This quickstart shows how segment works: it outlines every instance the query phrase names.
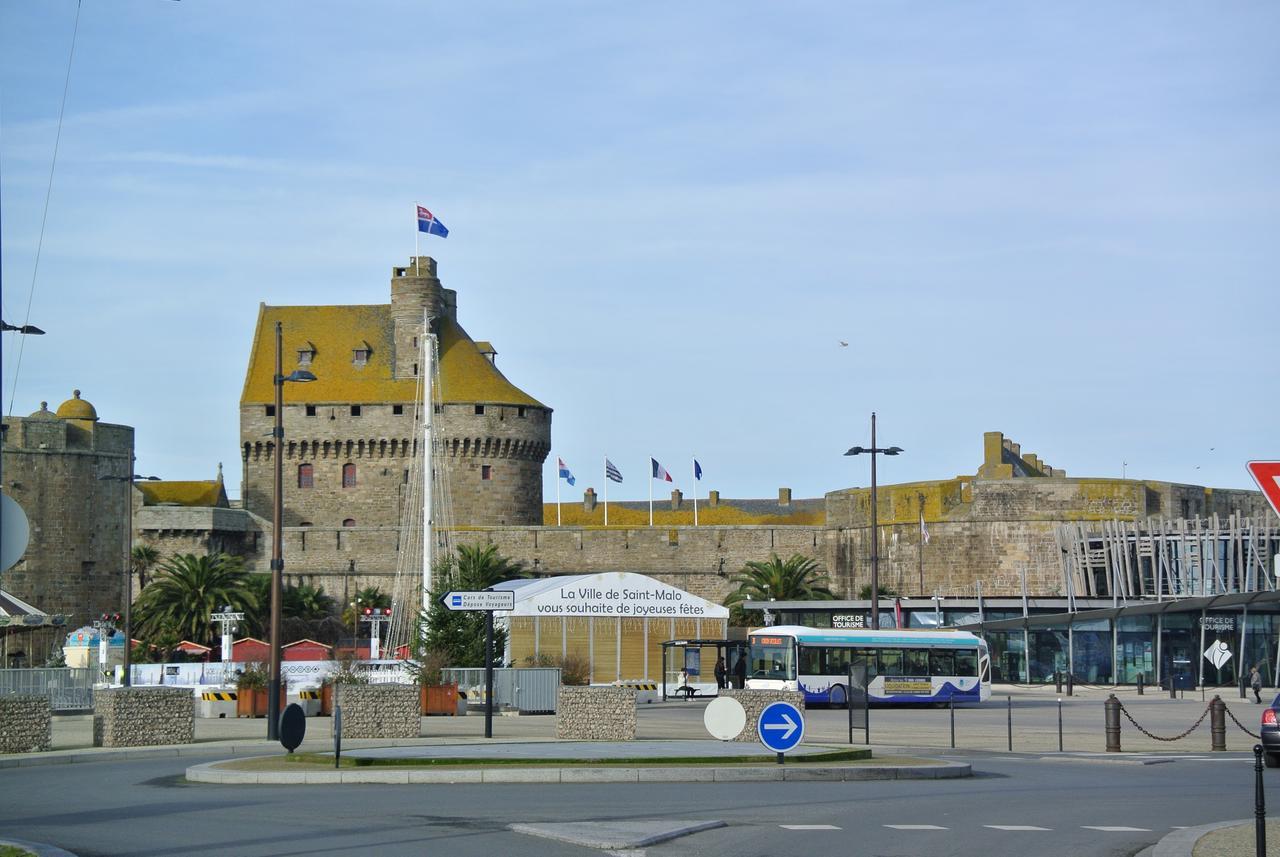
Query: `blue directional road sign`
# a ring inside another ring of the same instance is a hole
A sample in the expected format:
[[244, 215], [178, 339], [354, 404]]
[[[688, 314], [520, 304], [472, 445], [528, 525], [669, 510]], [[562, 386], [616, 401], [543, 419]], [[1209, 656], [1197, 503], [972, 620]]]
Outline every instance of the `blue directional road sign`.
[[804, 733], [804, 720], [801, 711], [789, 702], [778, 701], [770, 704], [764, 708], [759, 717], [757, 725], [758, 733], [761, 743], [768, 749], [778, 753], [786, 753], [801, 743]]

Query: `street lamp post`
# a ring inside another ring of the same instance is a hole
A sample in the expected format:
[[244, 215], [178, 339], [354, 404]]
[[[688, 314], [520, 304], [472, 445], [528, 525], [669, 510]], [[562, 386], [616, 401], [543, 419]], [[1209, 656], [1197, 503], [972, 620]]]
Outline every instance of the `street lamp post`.
[[125, 637], [124, 648], [122, 686], [131, 686], [131, 659], [132, 637], [131, 607], [132, 597], [132, 506], [133, 502], [132, 491], [133, 483], [137, 481], [158, 481], [159, 477], [132, 474], [128, 476], [99, 476], [100, 481], [120, 482], [124, 484], [126, 513], [124, 565], [123, 569], [124, 579], [124, 602], [123, 621]]
[[272, 435], [274, 441], [273, 524], [270, 594], [270, 671], [268, 690], [268, 740], [279, 740], [281, 672], [281, 643], [280, 634], [283, 567], [282, 538], [283, 426], [283, 386], [285, 382], [307, 382], [316, 380], [316, 376], [307, 370], [295, 370], [287, 376], [282, 374], [282, 324], [278, 320], [275, 325], [275, 369], [273, 377], [274, 395], [274, 424]]
[[876, 414], [871, 412], [871, 448], [856, 446], [851, 448], [843, 455], [852, 456], [867, 453], [871, 455], [871, 610], [871, 628], [878, 630], [880, 626], [879, 621], [878, 543], [876, 454], [895, 456], [905, 451], [901, 447], [876, 448]]

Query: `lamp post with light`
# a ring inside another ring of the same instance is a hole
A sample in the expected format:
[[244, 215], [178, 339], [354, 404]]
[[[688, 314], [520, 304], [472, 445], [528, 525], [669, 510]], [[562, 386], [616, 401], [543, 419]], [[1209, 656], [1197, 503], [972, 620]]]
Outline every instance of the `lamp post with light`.
[[282, 553], [282, 523], [283, 441], [284, 437], [283, 418], [283, 387], [285, 382], [308, 382], [316, 380], [316, 375], [306, 370], [296, 370], [286, 376], [282, 372], [282, 324], [278, 320], [275, 325], [275, 369], [273, 377], [274, 395], [274, 424], [272, 435], [274, 443], [273, 516], [270, 594], [270, 674], [268, 686], [268, 740], [279, 740], [279, 730], [281, 677], [281, 623], [282, 579], [284, 564]]
[[132, 637], [131, 607], [132, 597], [132, 509], [133, 504], [132, 487], [136, 481], [159, 481], [159, 477], [132, 474], [127, 476], [118, 476], [106, 475], [97, 477], [100, 481], [117, 482], [123, 483], [125, 487], [125, 505], [126, 509], [125, 528], [124, 577], [124, 594], [123, 629], [125, 635], [122, 686], [131, 686], [131, 659]]
[[849, 449], [844, 455], [849, 456], [864, 454], [871, 454], [871, 621], [872, 629], [879, 630], [879, 619], [878, 542], [877, 499], [876, 454], [895, 456], [905, 451], [901, 447], [876, 448], [876, 413], [871, 413], [871, 448], [856, 446]]

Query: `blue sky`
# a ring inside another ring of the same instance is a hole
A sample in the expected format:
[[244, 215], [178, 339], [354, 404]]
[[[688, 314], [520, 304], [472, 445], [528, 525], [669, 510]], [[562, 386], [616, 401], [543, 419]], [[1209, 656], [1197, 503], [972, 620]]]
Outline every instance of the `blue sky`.
[[[805, 497], [868, 482], [867, 463], [840, 454], [869, 440], [869, 412], [879, 412], [880, 440], [907, 450], [880, 470], [884, 482], [971, 474], [981, 462], [981, 432], [999, 430], [1071, 475], [1121, 476], [1251, 488], [1244, 461], [1280, 457], [1276, 335], [1280, 217], [1280, 6], [1270, 3], [1189, 4], [855, 3], [505, 3], [84, 0], [30, 321], [49, 332], [27, 340], [15, 384], [18, 337], [4, 333], [4, 410], [23, 415], [80, 387], [104, 420], [137, 426], [138, 472], [173, 479], [210, 478], [222, 460], [232, 495], [238, 494], [237, 407], [258, 304], [386, 303], [390, 268], [413, 253], [413, 200], [429, 206], [452, 230], [448, 240], [424, 239], [472, 337], [494, 341], [507, 376], [556, 410], [544, 493], [554, 498], [554, 458], [564, 457], [584, 486], [600, 487], [606, 453], [627, 477], [611, 499], [644, 499], [648, 456], [659, 458], [689, 493], [689, 456], [698, 455], [708, 487], [727, 497], [772, 496], [782, 485]], [[70, 0], [0, 1], [0, 183], [5, 321], [24, 322], [76, 5]]]

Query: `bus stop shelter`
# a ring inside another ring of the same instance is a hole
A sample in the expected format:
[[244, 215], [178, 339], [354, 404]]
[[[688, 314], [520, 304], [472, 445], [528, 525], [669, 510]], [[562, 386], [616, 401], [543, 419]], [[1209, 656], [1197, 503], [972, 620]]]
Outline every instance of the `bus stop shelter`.
[[[665, 641], [661, 644], [663, 669], [662, 699], [718, 696], [720, 690], [714, 675], [714, 664], [723, 657], [726, 663], [726, 679], [731, 687], [742, 688], [745, 680], [748, 652], [748, 643], [744, 640], [710, 639], [678, 639]], [[683, 671], [690, 679], [685, 688], [676, 687], [669, 693], [668, 676]], [[703, 655], [705, 650], [714, 650], [715, 654], [709, 665]], [[705, 693], [705, 686], [709, 683], [716, 688], [716, 693]]]

